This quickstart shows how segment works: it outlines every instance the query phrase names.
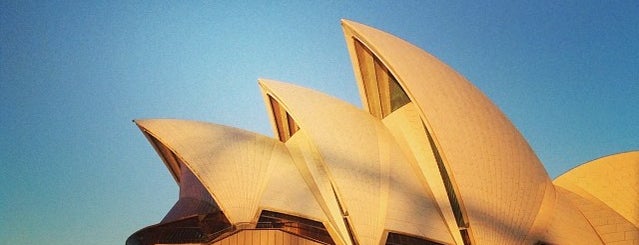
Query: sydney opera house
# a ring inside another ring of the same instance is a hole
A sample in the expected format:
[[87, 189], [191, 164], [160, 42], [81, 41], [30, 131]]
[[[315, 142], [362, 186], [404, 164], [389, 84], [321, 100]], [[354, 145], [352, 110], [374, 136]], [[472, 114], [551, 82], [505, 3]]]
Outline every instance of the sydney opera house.
[[639, 151], [620, 153], [585, 163], [552, 180], [527, 142], [509, 120], [484, 94], [457, 72], [423, 50], [387, 33], [355, 22], [344, 20], [342, 24], [362, 102], [363, 109], [324, 94], [288, 83], [262, 79], [258, 81], [274, 133], [274, 138], [231, 127], [202, 122], [170, 119], [134, 120], [137, 125], [166, 165], [179, 187], [179, 199], [160, 223], [138, 230], [127, 239], [126, 245], [147, 244], [337, 244], [341, 245], [478, 244], [639, 244]]

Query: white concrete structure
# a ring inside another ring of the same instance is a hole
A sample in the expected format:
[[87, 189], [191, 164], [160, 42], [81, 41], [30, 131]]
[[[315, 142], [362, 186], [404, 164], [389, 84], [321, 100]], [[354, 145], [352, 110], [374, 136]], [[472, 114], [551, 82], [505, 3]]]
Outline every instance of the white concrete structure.
[[364, 109], [360, 109], [330, 96], [291, 84], [263, 79], [259, 82], [276, 139], [229, 127], [200, 122], [164, 119], [136, 120], [137, 124], [166, 164], [180, 187], [180, 199], [161, 223], [141, 230], [129, 237], [127, 244], [466, 244], [639, 244], [639, 152], [631, 152], [600, 159], [574, 169], [552, 182], [540, 161], [522, 136], [505, 116], [485, 95], [459, 74], [428, 53], [392, 35], [346, 19], [342, 23]]

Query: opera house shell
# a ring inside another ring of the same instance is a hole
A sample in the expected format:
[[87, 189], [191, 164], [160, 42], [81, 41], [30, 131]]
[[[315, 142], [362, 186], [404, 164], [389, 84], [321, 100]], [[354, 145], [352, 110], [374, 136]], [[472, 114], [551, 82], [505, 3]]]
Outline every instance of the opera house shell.
[[160, 223], [142, 229], [127, 238], [126, 245], [147, 244], [336, 244], [343, 245], [414, 244], [639, 244], [639, 151], [621, 153], [586, 163], [552, 180], [527, 142], [504, 114], [481, 92], [462, 76], [430, 54], [392, 35], [352, 21], [343, 20], [342, 24], [362, 102], [362, 109], [327, 95], [291, 84], [263, 79], [258, 82], [269, 114], [275, 138], [230, 127], [202, 122], [168, 119], [134, 120], [168, 168], [179, 187], [179, 199]]

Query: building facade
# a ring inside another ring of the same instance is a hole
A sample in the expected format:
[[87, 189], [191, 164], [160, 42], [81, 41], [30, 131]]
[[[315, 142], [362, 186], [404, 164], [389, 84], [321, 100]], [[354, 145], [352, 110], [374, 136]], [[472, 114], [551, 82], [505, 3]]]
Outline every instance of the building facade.
[[389, 34], [355, 22], [343, 20], [342, 25], [361, 97], [363, 109], [315, 91], [284, 82], [262, 79], [258, 82], [268, 111], [275, 138], [221, 125], [193, 121], [166, 119], [135, 120], [138, 126], [169, 169], [180, 189], [179, 199], [161, 222], [134, 233], [127, 241], [127, 245], [144, 244], [392, 244], [639, 244], [639, 152], [627, 152], [599, 159], [576, 168], [552, 181], [539, 160], [524, 138], [496, 106], [479, 90], [451, 68], [423, 50]]

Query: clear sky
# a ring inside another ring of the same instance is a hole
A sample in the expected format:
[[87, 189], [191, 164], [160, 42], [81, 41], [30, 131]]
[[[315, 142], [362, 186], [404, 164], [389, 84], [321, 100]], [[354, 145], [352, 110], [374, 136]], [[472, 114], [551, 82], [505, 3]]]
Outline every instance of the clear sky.
[[161, 1], [90, 3], [83, 1], [0, 1], [0, 242], [6, 244], [122, 244], [131, 233], [145, 226], [159, 222], [177, 199], [177, 186], [153, 149], [131, 121], [137, 118], [176, 118], [208, 121], [272, 135], [265, 109], [256, 81], [260, 77], [286, 81], [322, 91], [360, 106], [359, 99], [339, 20], [344, 18], [370, 25], [398, 36], [435, 55], [461, 73], [491, 98], [523, 133], [553, 178], [583, 162], [614, 153], [639, 149], [639, 1], [530, 1], [526, 3], [487, 1], [452, 2], [415, 1], [296, 3], [225, 3], [230, 1], [181, 4]]

